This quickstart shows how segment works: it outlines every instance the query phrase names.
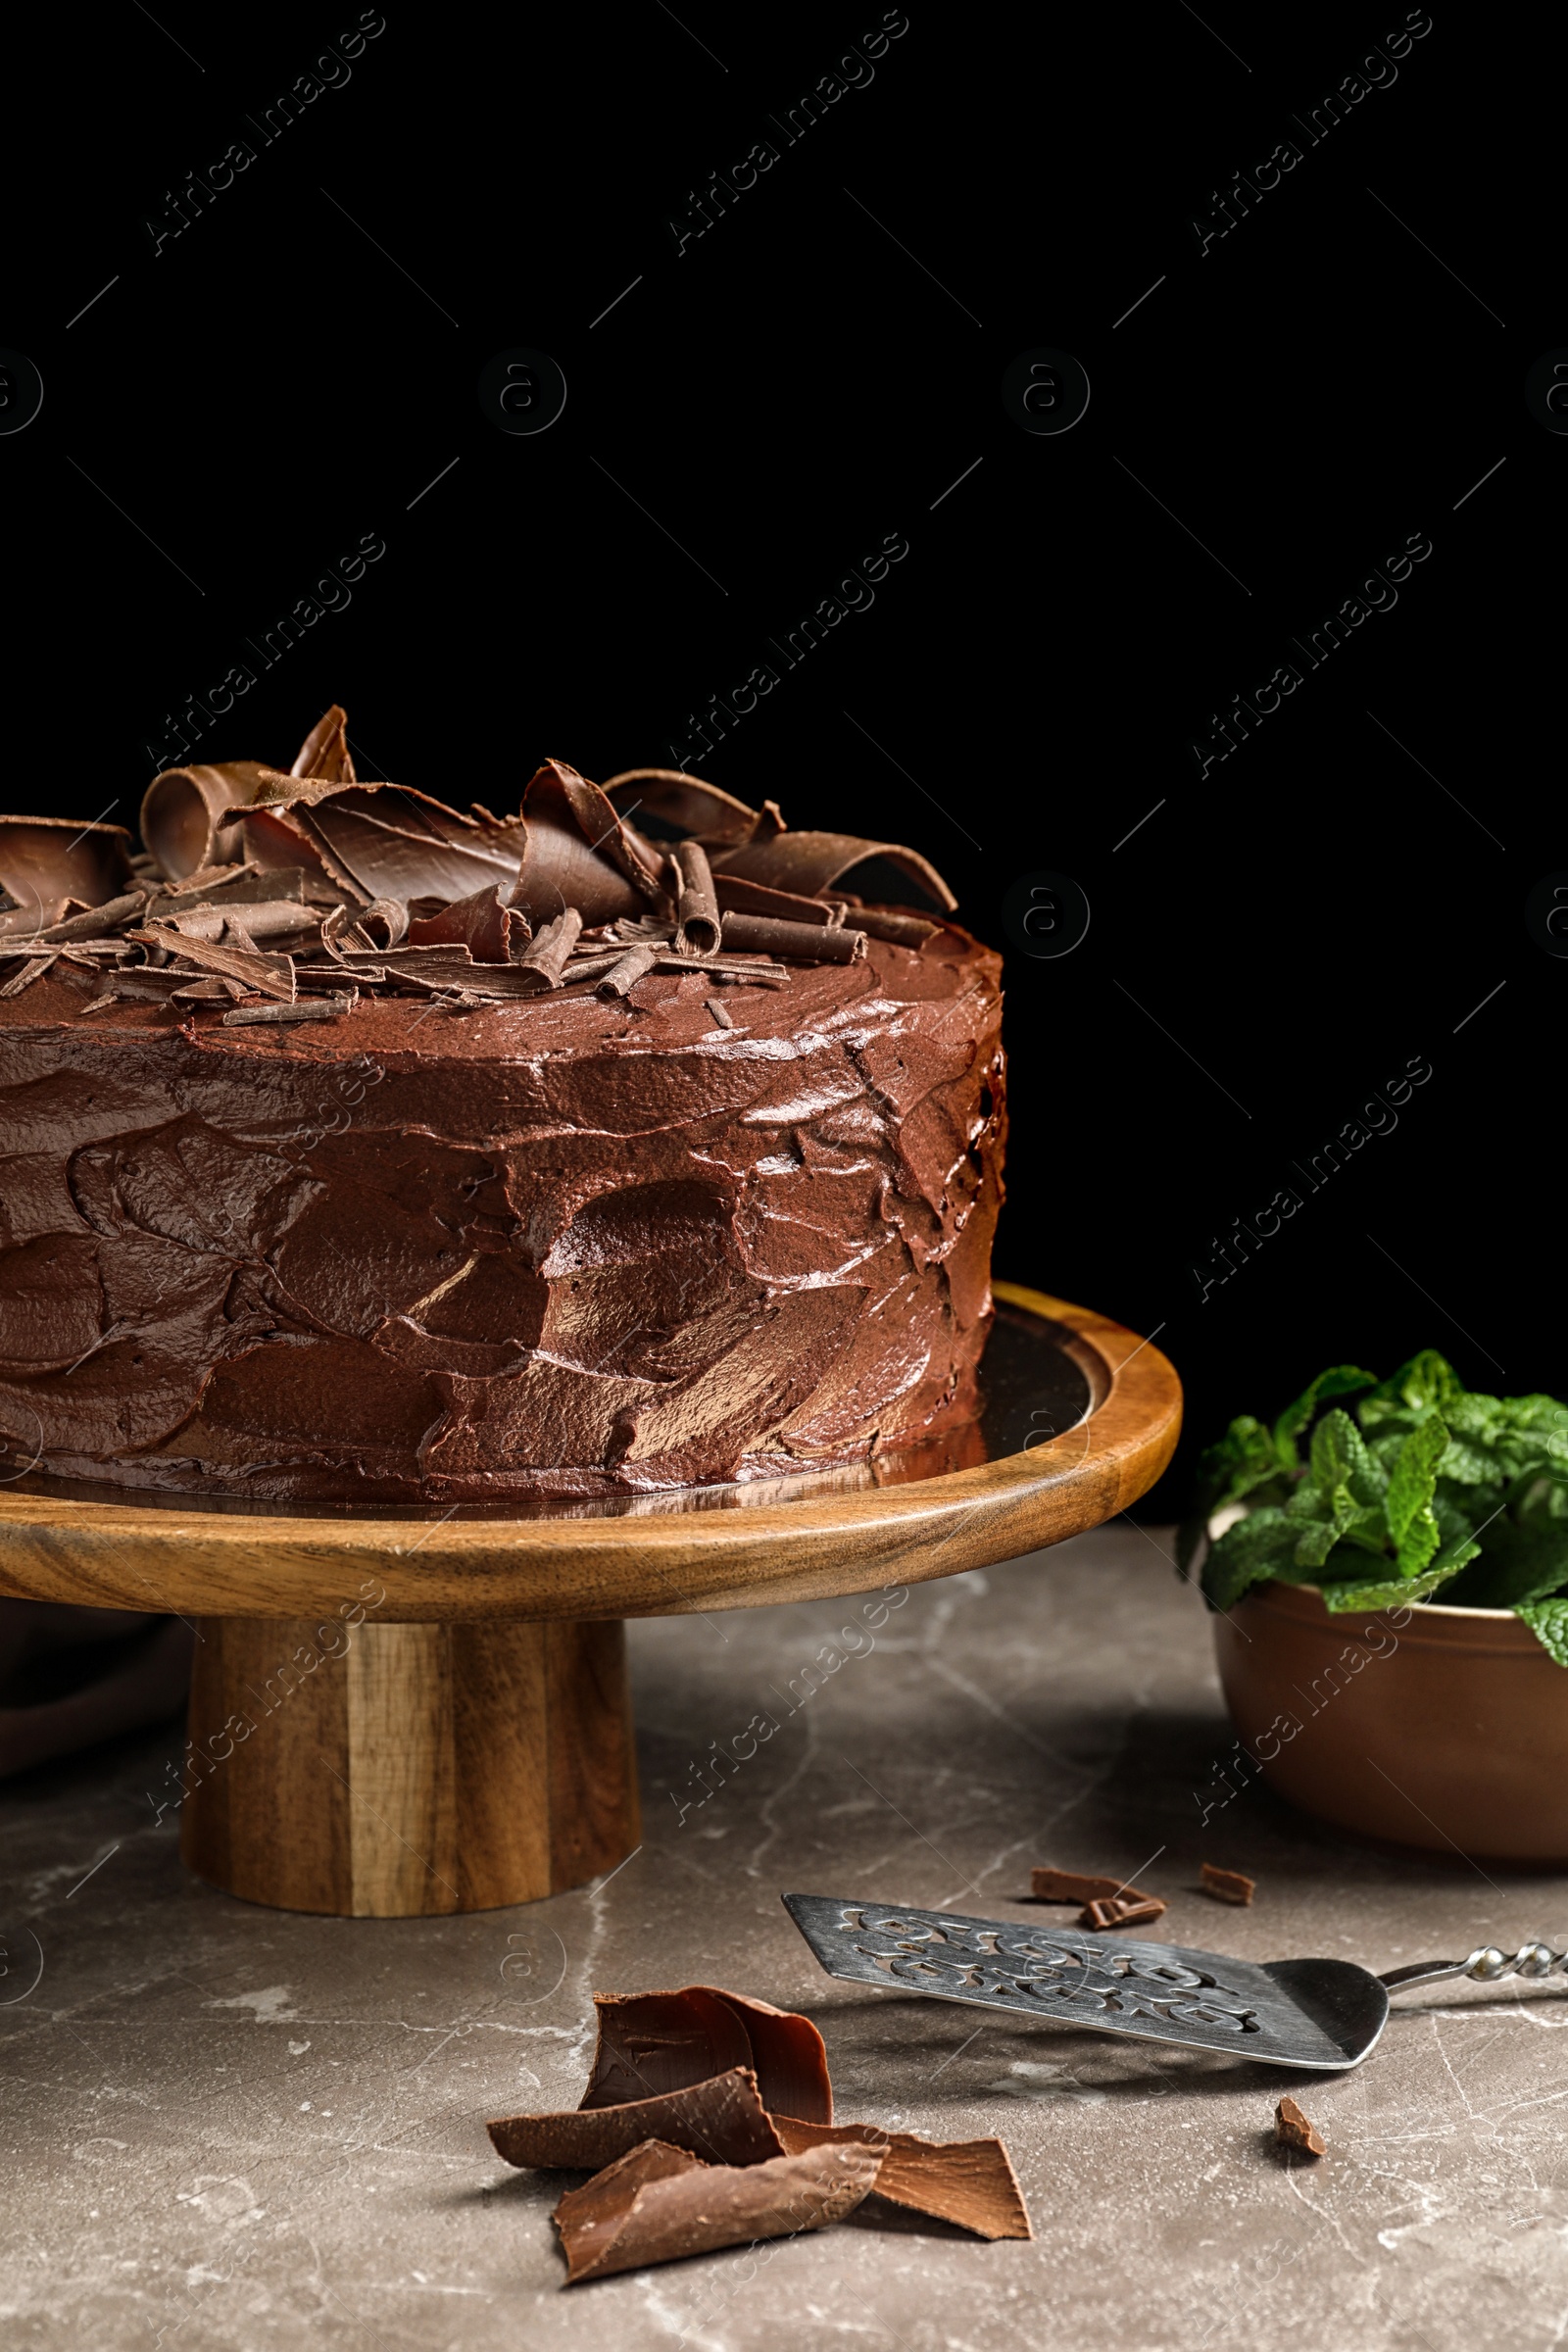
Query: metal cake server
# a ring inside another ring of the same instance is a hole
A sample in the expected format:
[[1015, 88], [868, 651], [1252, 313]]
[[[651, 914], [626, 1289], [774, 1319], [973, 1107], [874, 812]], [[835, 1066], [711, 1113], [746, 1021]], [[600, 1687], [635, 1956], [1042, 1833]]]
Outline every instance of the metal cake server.
[[1356, 2067], [1373, 2050], [1387, 2022], [1391, 1992], [1460, 1976], [1489, 1983], [1513, 1975], [1538, 1980], [1568, 1964], [1568, 1954], [1530, 1940], [1511, 1956], [1488, 1945], [1463, 1960], [1422, 1962], [1378, 1976], [1346, 1960], [1304, 1958], [1258, 1964], [1209, 1952], [1056, 1928], [983, 1919], [843, 1898], [787, 1893], [781, 1898], [825, 1972], [837, 1978], [1066, 2025], [1247, 2057], [1259, 2062], [1319, 2072]]

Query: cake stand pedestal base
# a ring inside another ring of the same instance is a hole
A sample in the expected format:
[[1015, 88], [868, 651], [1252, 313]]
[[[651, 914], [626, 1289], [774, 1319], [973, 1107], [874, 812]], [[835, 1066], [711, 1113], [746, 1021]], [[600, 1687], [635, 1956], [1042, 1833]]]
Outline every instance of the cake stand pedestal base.
[[580, 1885], [623, 1860], [640, 1837], [635, 1759], [622, 1622], [358, 1623], [209, 1617], [199, 1621], [184, 1775], [182, 1856], [193, 1871], [237, 1896], [292, 1910], [376, 1918], [454, 1913], [521, 1903]]
[[185, 1860], [196, 1873], [240, 1897], [287, 1909], [382, 1918], [463, 1912], [518, 1903], [576, 1886], [620, 1864], [640, 1838], [621, 1619], [756, 1607], [896, 1587], [1015, 1558], [1102, 1523], [1144, 1494], [1171, 1459], [1182, 1401], [1175, 1371], [1152, 1345], [1103, 1316], [1029, 1289], [998, 1283], [999, 1318], [986, 1348], [980, 1458], [957, 1470], [805, 1475], [763, 1490], [695, 1490], [612, 1512], [564, 1505], [562, 1517], [311, 1515], [207, 1508], [188, 1498], [75, 1492], [28, 1474], [0, 1488], [0, 1594], [180, 1615], [200, 1621], [187, 1750], [178, 1780]]

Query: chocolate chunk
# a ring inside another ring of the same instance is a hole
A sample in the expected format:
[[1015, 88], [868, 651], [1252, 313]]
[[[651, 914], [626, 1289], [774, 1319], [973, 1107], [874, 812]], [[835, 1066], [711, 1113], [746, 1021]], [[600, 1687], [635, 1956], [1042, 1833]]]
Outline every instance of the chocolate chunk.
[[1275, 2119], [1275, 2139], [1279, 2146], [1296, 2150], [1316, 2157], [1327, 2153], [1326, 2144], [1295, 2099], [1287, 2095], [1277, 2103]]
[[560, 2202], [555, 2213], [568, 2266], [568, 2284], [733, 2245], [790, 2236], [842, 2220], [877, 2185], [881, 2160], [876, 2148], [848, 2140], [742, 2169], [677, 2162], [680, 2151], [649, 2142]]
[[954, 2223], [989, 2239], [1033, 2237], [1026, 2208], [1004, 2143], [995, 2138], [942, 2144], [916, 2134], [885, 2132], [871, 2125], [824, 2126], [775, 2114], [771, 2121], [789, 2154], [831, 2143], [868, 2143], [881, 2152], [883, 2162], [876, 2182], [876, 2193], [907, 2209]]
[[1078, 1925], [1097, 1930], [1104, 1930], [1152, 1923], [1163, 1915], [1168, 1906], [1158, 1897], [1139, 1896], [1132, 1900], [1110, 1897], [1090, 1901], [1079, 1915]]
[[723, 872], [808, 897], [819, 896], [868, 860], [880, 858], [895, 866], [945, 912], [954, 910], [957, 902], [940, 874], [920, 854], [905, 847], [828, 832], [781, 830], [764, 839], [760, 832], [742, 847], [724, 851], [713, 858], [715, 873]]
[[1255, 1889], [1255, 1882], [1245, 1874], [1227, 1870], [1203, 1861], [1200, 1869], [1202, 1890], [1222, 1901], [1237, 1905], [1250, 1905]]
[[598, 981], [597, 992], [603, 999], [626, 998], [632, 986], [652, 968], [655, 960], [654, 951], [645, 945], [633, 947], [622, 954]]
[[1141, 1901], [1150, 1898], [1124, 1881], [1101, 1875], [1080, 1874], [1048, 1866], [1036, 1866], [1031, 1872], [1031, 1892], [1037, 1900], [1083, 1903], [1096, 1900], [1124, 1897]]
[[98, 822], [83, 826], [69, 818], [0, 816], [0, 885], [21, 907], [33, 907], [67, 896], [91, 906], [125, 889], [130, 880], [129, 856], [131, 837], [124, 827]]
[[694, 955], [712, 955], [721, 944], [720, 914], [714, 893], [713, 880], [706, 850], [694, 840], [678, 843], [672, 855], [681, 879], [677, 906], [678, 925], [675, 944], [679, 951]]
[[651, 2137], [691, 2150], [710, 2164], [753, 2166], [785, 2152], [758, 2093], [756, 2075], [750, 2068], [736, 2068], [666, 2094], [619, 2104], [496, 2120], [486, 2126], [493, 2144], [505, 2162], [520, 2167], [599, 2170]]
[[832, 2123], [831, 2085], [822, 2036], [807, 2018], [716, 1987], [699, 1986], [626, 1996], [595, 1995], [599, 2036], [583, 2107], [600, 2107], [695, 2084], [733, 2067], [752, 2068], [766, 2108], [809, 2122]]
[[759, 952], [788, 956], [794, 959], [846, 964], [865, 956], [865, 933], [840, 926], [807, 924], [736, 912], [723, 915], [722, 936], [724, 949]]

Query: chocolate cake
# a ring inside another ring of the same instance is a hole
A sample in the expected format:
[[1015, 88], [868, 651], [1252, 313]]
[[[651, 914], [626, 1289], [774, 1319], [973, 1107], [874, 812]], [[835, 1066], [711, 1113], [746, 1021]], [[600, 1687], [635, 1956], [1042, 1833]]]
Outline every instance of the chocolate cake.
[[1001, 1191], [1000, 959], [956, 925], [947, 884], [913, 850], [804, 830], [678, 771], [633, 770], [602, 788], [548, 760], [509, 818], [357, 777], [335, 707], [286, 773], [257, 761], [167, 771], [147, 792], [141, 853], [120, 827], [0, 818], [0, 1443], [11, 1470], [234, 1497], [420, 1503], [625, 1494], [868, 1461], [972, 1420], [991, 1307], [988, 1259]]

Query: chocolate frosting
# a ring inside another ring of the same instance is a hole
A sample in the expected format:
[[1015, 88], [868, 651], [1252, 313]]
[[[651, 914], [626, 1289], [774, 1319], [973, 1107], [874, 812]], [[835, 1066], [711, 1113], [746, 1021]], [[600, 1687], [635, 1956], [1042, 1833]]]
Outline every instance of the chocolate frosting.
[[635, 1004], [570, 993], [454, 1013], [408, 997], [366, 997], [341, 1022], [239, 1027], [124, 999], [86, 1011], [97, 978], [60, 961], [0, 1013], [0, 1427], [17, 1456], [66, 1476], [280, 1498], [437, 1501], [534, 1494], [596, 1495], [857, 1462], [975, 1411], [975, 1373], [991, 1311], [987, 1267], [1001, 1186], [1000, 958], [952, 926], [916, 950], [874, 940], [857, 964], [790, 966], [783, 986], [726, 988], [729, 1030], [714, 1023], [710, 975], [655, 972], [637, 983]]

